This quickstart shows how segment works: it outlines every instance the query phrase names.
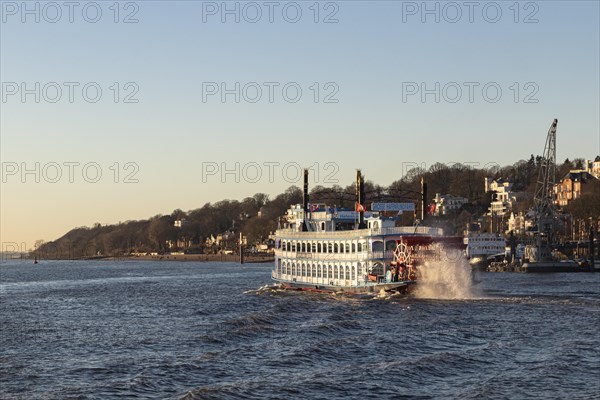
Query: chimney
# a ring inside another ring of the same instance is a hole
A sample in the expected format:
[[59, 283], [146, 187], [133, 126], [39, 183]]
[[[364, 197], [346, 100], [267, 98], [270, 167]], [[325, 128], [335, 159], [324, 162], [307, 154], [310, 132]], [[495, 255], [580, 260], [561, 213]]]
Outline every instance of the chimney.
[[357, 170], [356, 181], [356, 207], [359, 213], [359, 220], [358, 229], [365, 229], [366, 225], [364, 219], [364, 213], [366, 206], [366, 202], [364, 188], [364, 179], [361, 174], [361, 170]]
[[424, 222], [426, 217], [427, 209], [427, 185], [424, 180], [424, 177], [422, 177], [421, 182], [421, 199], [422, 203], [421, 206], [421, 221]]
[[307, 221], [308, 215], [308, 204], [309, 200], [308, 183], [308, 169], [304, 169], [303, 195], [303, 216], [302, 231], [304, 232], [308, 231]]

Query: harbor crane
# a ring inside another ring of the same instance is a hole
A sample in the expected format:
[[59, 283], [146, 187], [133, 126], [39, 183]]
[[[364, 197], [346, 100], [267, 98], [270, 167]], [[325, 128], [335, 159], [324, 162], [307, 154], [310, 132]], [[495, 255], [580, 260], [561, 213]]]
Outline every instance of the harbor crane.
[[533, 216], [535, 226], [536, 248], [529, 247], [529, 258], [537, 261], [548, 260], [551, 258], [551, 250], [552, 245], [555, 241], [559, 223], [558, 214], [555, 207], [553, 190], [556, 179], [556, 135], [558, 120], [555, 118], [547, 134], [544, 152], [539, 169], [538, 178], [534, 197]]

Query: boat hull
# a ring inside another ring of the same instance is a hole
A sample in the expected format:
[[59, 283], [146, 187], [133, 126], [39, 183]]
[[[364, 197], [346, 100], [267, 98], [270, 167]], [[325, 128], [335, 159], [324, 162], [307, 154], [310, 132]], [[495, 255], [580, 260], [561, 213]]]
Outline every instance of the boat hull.
[[523, 264], [522, 269], [524, 272], [535, 273], [554, 273], [577, 272], [590, 272], [590, 267], [581, 267], [575, 263], [549, 262], [530, 262]]
[[389, 292], [408, 293], [414, 288], [416, 281], [408, 281], [384, 283], [380, 283], [362, 286], [345, 286], [327, 285], [298, 282], [281, 281], [274, 278], [275, 282], [279, 282], [282, 288], [288, 290], [310, 291], [314, 292], [329, 293], [359, 294], [368, 293], [378, 293], [382, 291]]

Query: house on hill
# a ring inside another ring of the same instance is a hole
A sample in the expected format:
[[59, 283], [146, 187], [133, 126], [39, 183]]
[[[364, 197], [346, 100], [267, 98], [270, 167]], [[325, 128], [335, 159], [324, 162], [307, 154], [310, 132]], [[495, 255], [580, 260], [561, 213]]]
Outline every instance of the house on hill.
[[593, 176], [597, 179], [600, 179], [600, 156], [598, 156], [593, 160], [595, 161], [591, 161], [587, 160], [586, 163], [585, 168], [586, 166], [586, 172], [590, 173]]
[[495, 215], [502, 216], [514, 210], [516, 204], [519, 198], [522, 197], [520, 192], [512, 192], [513, 183], [508, 180], [503, 178], [495, 179], [485, 177], [485, 192], [492, 192], [494, 193], [492, 201], [487, 215]]
[[464, 204], [468, 202], [468, 199], [463, 197], [451, 195], [452, 194], [441, 195], [437, 192], [434, 200], [435, 206], [434, 211], [434, 215], [437, 216], [448, 215], [455, 212], [461, 208]]
[[594, 183], [598, 184], [598, 179], [593, 175], [585, 170], [572, 170], [563, 177], [559, 183], [555, 184], [553, 189], [555, 197], [555, 204], [562, 206], [566, 206], [572, 200], [578, 199], [588, 190], [590, 190]]

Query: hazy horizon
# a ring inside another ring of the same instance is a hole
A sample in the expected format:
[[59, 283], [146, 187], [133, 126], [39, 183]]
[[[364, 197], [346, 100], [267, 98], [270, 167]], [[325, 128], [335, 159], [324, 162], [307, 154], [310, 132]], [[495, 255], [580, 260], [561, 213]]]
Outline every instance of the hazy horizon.
[[437, 162], [503, 166], [543, 153], [546, 134], [554, 118], [558, 118], [557, 160], [595, 157], [600, 154], [600, 3], [576, 1], [501, 2], [479, 2], [472, 10], [461, 2], [426, 2], [392, 2], [388, 1], [274, 2], [273, 9], [260, 2], [227, 2], [227, 10], [221, 9], [223, 2], [118, 2], [79, 2], [71, 9], [57, 2], [2, 2], [0, 33], [0, 132], [2, 175], [0, 201], [1, 243], [24, 243], [27, 250], [39, 239], [55, 240], [74, 227], [143, 219], [179, 208], [186, 211], [220, 199], [242, 199], [261, 191], [272, 196], [299, 182], [298, 168], [311, 167], [318, 172], [317, 185], [350, 184], [358, 167], [370, 181], [387, 186], [415, 165], [428, 167]]

